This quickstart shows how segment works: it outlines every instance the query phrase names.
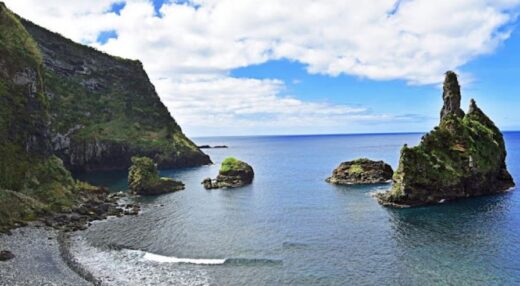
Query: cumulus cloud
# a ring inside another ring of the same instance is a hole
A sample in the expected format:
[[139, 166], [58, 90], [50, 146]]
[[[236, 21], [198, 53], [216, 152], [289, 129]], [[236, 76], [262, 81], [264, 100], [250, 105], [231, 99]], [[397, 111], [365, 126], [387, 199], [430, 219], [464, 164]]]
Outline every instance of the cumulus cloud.
[[[163, 4], [158, 17], [150, 0], [128, 0], [118, 15], [108, 10], [117, 0], [71, 1], [6, 0], [8, 6], [21, 15], [77, 41], [87, 43], [112, 54], [141, 60], [166, 104], [181, 124], [199, 126], [206, 124], [250, 124], [278, 126], [282, 124], [325, 124], [337, 120], [397, 120], [409, 117], [372, 114], [365, 108], [336, 105], [320, 102], [306, 102], [293, 97], [281, 96], [286, 85], [277, 79], [267, 80], [233, 78], [229, 76], [229, 70], [279, 59], [290, 59], [306, 65], [308, 72], [335, 76], [343, 74], [377, 80], [401, 79], [413, 84], [435, 84], [440, 82], [444, 71], [458, 68], [477, 56], [491, 52], [510, 35], [510, 25], [515, 19], [520, 0], [373, 0], [369, 1], [347, 0], [263, 0], [196, 0], [180, 3], [174, 1]], [[102, 44], [94, 42], [101, 31], [114, 30], [119, 36]]]

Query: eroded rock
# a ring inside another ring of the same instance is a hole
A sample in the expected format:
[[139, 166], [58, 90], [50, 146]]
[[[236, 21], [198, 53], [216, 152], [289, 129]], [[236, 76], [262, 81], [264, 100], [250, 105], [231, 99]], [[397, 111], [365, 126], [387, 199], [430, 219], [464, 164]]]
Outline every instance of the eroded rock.
[[477, 105], [475, 101], [471, 100], [469, 111], [466, 115], [457, 108], [460, 101], [460, 90], [455, 73], [449, 71], [446, 75], [443, 97], [444, 101], [440, 125], [424, 136], [418, 146], [409, 148], [405, 145], [402, 149], [398, 168], [393, 177], [394, 183], [391, 190], [377, 195], [378, 201], [383, 205], [399, 207], [405, 207], [439, 203], [462, 198], [485, 195], [502, 193], [515, 186], [512, 177], [508, 171], [505, 163], [506, 155], [505, 143], [501, 132]]
[[141, 195], [157, 195], [182, 190], [184, 189], [184, 185], [182, 182], [174, 180], [170, 178], [160, 177], [156, 166], [150, 158], [144, 157], [132, 157], [132, 165], [129, 172], [128, 181], [130, 192]]
[[334, 184], [344, 185], [359, 184], [370, 184], [387, 183], [392, 179], [393, 171], [391, 166], [382, 161], [374, 161], [364, 158], [343, 162], [333, 171], [332, 176], [326, 179], [327, 182]]
[[236, 159], [232, 157], [228, 157], [222, 162], [218, 177], [213, 180], [209, 178], [204, 179], [202, 183], [206, 189], [227, 188], [235, 188], [247, 185], [252, 183], [254, 176], [254, 172], [252, 167], [248, 164], [242, 161]]

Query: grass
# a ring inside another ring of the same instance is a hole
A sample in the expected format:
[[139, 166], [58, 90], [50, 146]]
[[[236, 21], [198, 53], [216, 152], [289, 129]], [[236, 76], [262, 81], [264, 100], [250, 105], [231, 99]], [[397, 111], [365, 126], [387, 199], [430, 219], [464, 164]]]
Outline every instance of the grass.
[[354, 164], [349, 167], [348, 172], [351, 174], [360, 174], [364, 172], [364, 169], [360, 166], [362, 165]]
[[238, 170], [242, 169], [245, 165], [245, 163], [233, 157], [228, 157], [222, 162], [220, 170], [220, 173], [226, 173], [231, 171]]
[[464, 181], [475, 175], [484, 177], [488, 174], [498, 173], [505, 158], [505, 146], [502, 135], [496, 126], [479, 108], [462, 117], [456, 116], [446, 116], [439, 126], [424, 136], [418, 146], [410, 148], [405, 146], [401, 151], [399, 166], [394, 175], [394, 179], [396, 183], [388, 196], [393, 199], [406, 195], [403, 188], [408, 187], [435, 186], [439, 189], [462, 185]]

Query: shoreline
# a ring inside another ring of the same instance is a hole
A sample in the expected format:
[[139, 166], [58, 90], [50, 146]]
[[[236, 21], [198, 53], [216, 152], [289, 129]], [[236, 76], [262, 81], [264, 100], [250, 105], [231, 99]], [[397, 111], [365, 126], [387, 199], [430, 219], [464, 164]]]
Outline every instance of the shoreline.
[[59, 248], [60, 256], [62, 260], [68, 267], [72, 271], [85, 280], [93, 285], [102, 285], [102, 280], [98, 279], [91, 273], [81, 266], [74, 258], [70, 250], [70, 245], [69, 234], [60, 232], [56, 238]]
[[90, 285], [99, 285], [99, 281], [87, 273], [83, 273], [74, 267], [72, 261], [68, 262], [67, 255], [66, 245], [62, 245], [62, 241], [66, 243], [66, 238], [63, 232], [36, 223], [32, 223], [27, 226], [12, 230], [12, 235], [0, 234], [0, 249], [5, 249], [10, 251], [16, 256], [8, 261], [0, 262], [0, 285], [71, 285], [75, 286]]

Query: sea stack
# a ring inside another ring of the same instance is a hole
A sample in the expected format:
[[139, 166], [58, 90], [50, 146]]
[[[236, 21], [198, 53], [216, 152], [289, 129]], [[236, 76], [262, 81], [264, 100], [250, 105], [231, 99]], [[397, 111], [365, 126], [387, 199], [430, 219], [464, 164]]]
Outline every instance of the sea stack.
[[380, 203], [387, 206], [406, 207], [440, 203], [447, 201], [469, 197], [502, 193], [512, 188], [514, 184], [512, 177], [505, 166], [506, 150], [503, 136], [492, 120], [487, 117], [472, 98], [467, 115], [460, 108], [461, 93], [456, 73], [450, 71], [446, 73], [443, 92], [444, 105], [442, 107], [440, 125], [424, 136], [418, 146], [409, 148], [405, 145], [401, 150], [399, 165], [393, 177], [393, 186], [391, 190], [385, 193], [378, 194], [377, 198]]
[[333, 184], [344, 185], [367, 184], [375, 184], [388, 183], [392, 178], [393, 174], [393, 170], [391, 166], [382, 161], [375, 161], [365, 158], [362, 158], [351, 161], [343, 162], [335, 169], [330, 177], [326, 179], [326, 181]]
[[244, 162], [232, 157], [228, 157], [222, 162], [219, 174], [216, 179], [207, 178], [203, 180], [202, 184], [206, 189], [227, 188], [235, 188], [244, 186], [252, 183], [254, 176], [254, 172], [252, 167], [248, 164]]
[[158, 195], [172, 192], [182, 190], [184, 189], [184, 185], [182, 182], [174, 180], [170, 178], [160, 177], [156, 165], [153, 160], [147, 157], [132, 157], [132, 165], [129, 170], [128, 181], [129, 188], [132, 193], [140, 195]]

